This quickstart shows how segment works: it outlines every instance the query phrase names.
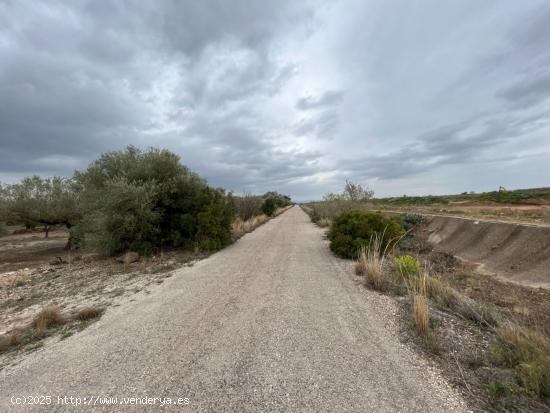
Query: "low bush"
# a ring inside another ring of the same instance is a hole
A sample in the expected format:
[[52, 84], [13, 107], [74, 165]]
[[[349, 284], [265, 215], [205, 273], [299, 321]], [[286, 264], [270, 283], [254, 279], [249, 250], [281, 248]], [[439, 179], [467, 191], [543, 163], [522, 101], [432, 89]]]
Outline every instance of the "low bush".
[[426, 217], [422, 215], [414, 213], [402, 213], [404, 214], [400, 214], [400, 218], [403, 224], [404, 228], [408, 231], [413, 228], [417, 225], [419, 224], [427, 221]]
[[262, 211], [265, 215], [269, 216], [273, 216], [277, 208], [277, 204], [275, 198], [271, 197], [267, 197], [264, 201], [262, 205]]
[[400, 274], [405, 277], [414, 276], [418, 275], [421, 266], [419, 261], [415, 258], [409, 255], [404, 255], [406, 256], [397, 257], [395, 260], [396, 267]]
[[386, 251], [394, 246], [405, 233], [403, 228], [398, 220], [385, 218], [381, 214], [377, 213], [358, 211], [349, 211], [341, 214], [332, 222], [328, 235], [331, 250], [337, 255], [344, 258], [356, 258], [361, 248], [368, 245], [373, 241], [375, 236], [380, 237], [381, 251]]

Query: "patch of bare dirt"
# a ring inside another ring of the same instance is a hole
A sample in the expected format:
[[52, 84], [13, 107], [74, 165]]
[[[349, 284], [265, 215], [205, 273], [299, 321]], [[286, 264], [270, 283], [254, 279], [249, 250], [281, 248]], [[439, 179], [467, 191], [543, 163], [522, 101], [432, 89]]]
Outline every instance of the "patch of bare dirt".
[[[146, 294], [156, 285], [160, 284], [168, 277], [173, 276], [171, 271], [184, 265], [191, 265], [205, 255], [186, 250], [174, 250], [150, 257], [140, 257], [135, 263], [95, 254], [69, 252], [64, 249], [67, 238], [67, 232], [62, 230], [51, 231], [49, 239], [44, 239], [42, 234], [33, 232], [6, 236], [0, 239], [0, 338], [13, 331], [27, 326], [42, 309], [49, 306], [59, 307], [64, 314], [76, 313], [83, 308], [102, 308], [122, 302], [138, 292]], [[19, 350], [0, 354], [0, 367], [10, 363], [18, 357]]]
[[64, 249], [66, 245], [68, 237], [68, 232], [66, 229], [56, 228], [51, 230], [48, 238], [45, 238], [44, 232], [36, 230], [25, 232], [23, 227], [9, 227], [10, 235], [0, 237], [0, 272], [4, 272], [18, 270], [48, 262], [61, 255], [66, 255], [67, 251]]
[[450, 253], [479, 266], [481, 272], [497, 275], [515, 283], [532, 287], [541, 287], [550, 289], [550, 228], [542, 227], [468, 220], [446, 217], [432, 217], [424, 228], [424, 237], [439, 250]]

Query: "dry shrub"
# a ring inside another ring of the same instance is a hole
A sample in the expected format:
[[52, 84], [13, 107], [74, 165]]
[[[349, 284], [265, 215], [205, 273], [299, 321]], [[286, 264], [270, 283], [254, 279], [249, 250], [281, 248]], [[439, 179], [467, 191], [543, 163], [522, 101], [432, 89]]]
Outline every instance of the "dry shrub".
[[321, 227], [323, 228], [328, 227], [330, 226], [332, 222], [331, 220], [326, 218], [323, 218], [319, 220], [317, 224]]
[[518, 326], [514, 324], [509, 324], [496, 330], [496, 340], [492, 345], [491, 350], [494, 361], [498, 363], [514, 369], [519, 384], [526, 389], [529, 393], [538, 395], [540, 397], [550, 397], [550, 339], [540, 332]]
[[37, 314], [33, 320], [32, 326], [36, 329], [39, 334], [42, 334], [51, 327], [64, 324], [65, 321], [61, 314], [59, 307], [55, 306], [51, 306], [44, 308], [41, 312]]
[[16, 346], [20, 344], [23, 334], [23, 330], [19, 328], [15, 328], [0, 339], [0, 353], [7, 351], [11, 348]]
[[76, 320], [83, 321], [87, 321], [98, 317], [102, 315], [103, 311], [103, 309], [94, 307], [86, 307], [81, 309], [76, 313], [74, 317]]

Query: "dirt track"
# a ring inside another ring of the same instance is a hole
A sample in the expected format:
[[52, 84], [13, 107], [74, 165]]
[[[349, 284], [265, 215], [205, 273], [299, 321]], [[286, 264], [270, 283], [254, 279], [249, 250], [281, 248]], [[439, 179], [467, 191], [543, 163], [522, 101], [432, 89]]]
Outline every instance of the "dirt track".
[[[322, 237], [323, 231], [313, 225], [300, 207], [295, 207], [246, 236], [230, 247], [178, 273], [147, 296], [109, 310], [101, 320], [81, 333], [59, 342], [49, 344], [29, 356], [18, 365], [4, 370], [0, 379], [0, 410], [29, 411], [29, 405], [16, 409], [9, 404], [12, 396], [53, 395], [52, 406], [41, 406], [42, 410], [76, 411], [75, 407], [58, 405], [56, 396], [94, 397], [99, 396], [134, 397], [189, 397], [190, 404], [185, 407], [165, 407], [165, 411], [218, 411], [239, 412], [290, 411], [333, 412], [356, 411], [466, 411], [462, 400], [435, 371], [398, 340], [396, 321], [393, 315], [396, 310], [390, 299], [364, 289], [352, 275], [350, 263], [333, 258]], [[159, 411], [159, 406], [96, 406], [78, 411]]]

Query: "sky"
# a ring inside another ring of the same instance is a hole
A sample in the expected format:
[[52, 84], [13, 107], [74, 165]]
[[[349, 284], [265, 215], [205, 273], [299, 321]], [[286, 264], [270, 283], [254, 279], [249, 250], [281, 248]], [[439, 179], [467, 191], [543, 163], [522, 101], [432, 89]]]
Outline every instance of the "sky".
[[102, 153], [130, 146], [166, 148], [180, 155], [182, 162], [216, 186], [240, 193], [274, 190], [291, 195], [296, 200], [319, 199], [325, 192], [341, 190], [346, 179], [371, 187], [377, 196], [441, 194], [475, 191], [550, 186], [550, 2], [533, 0], [311, 1], [278, 0], [124, 1], [0, 1], [0, 182], [15, 182], [26, 175], [70, 176], [75, 169], [83, 169]]

